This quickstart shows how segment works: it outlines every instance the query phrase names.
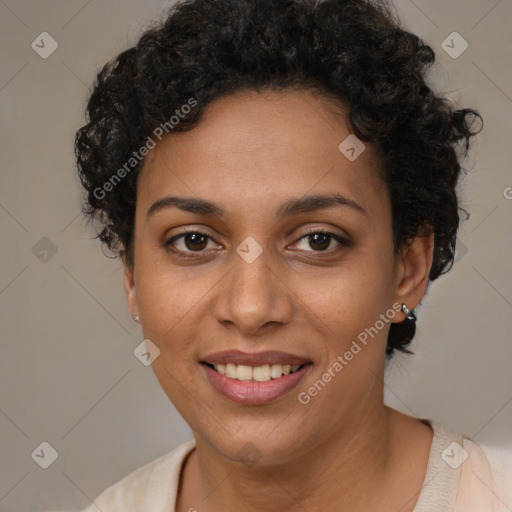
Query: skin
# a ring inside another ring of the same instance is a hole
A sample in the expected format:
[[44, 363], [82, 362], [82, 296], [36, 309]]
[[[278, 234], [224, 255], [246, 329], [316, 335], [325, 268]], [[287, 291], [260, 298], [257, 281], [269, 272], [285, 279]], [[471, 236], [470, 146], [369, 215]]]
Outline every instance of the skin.
[[[425, 293], [432, 260], [433, 236], [420, 237], [393, 253], [391, 207], [386, 186], [377, 175], [377, 159], [371, 145], [352, 163], [337, 148], [350, 132], [343, 109], [327, 98], [307, 91], [289, 90], [278, 92], [241, 92], [215, 100], [206, 110], [203, 120], [191, 131], [171, 134], [157, 145], [148, 156], [138, 182], [133, 266], [125, 261], [124, 284], [130, 313], [139, 315], [144, 334], [161, 350], [152, 367], [163, 389], [193, 431], [196, 447], [183, 466], [176, 511], [263, 511], [412, 511], [424, 480], [432, 437], [432, 428], [383, 404], [384, 355], [390, 322], [305, 406], [298, 401], [298, 393], [311, 387], [351, 345], [361, 331], [375, 323], [396, 302], [415, 308]], [[273, 403], [253, 406], [237, 404], [220, 395], [209, 382], [199, 361], [208, 353], [235, 348], [249, 352], [279, 350], [305, 356], [314, 363], [297, 388]], [[273, 214], [283, 201], [308, 195], [338, 193], [360, 204], [365, 214], [344, 205], [278, 219]], [[147, 217], [147, 211], [155, 201], [169, 195], [200, 198], [214, 202], [226, 210], [226, 216], [193, 214], [168, 206]], [[250, 235], [264, 250], [256, 260], [248, 264], [235, 250]], [[174, 242], [174, 253], [165, 242], [183, 232], [184, 227], [197, 229], [210, 237], [194, 253], [194, 241], [183, 237]], [[306, 236], [308, 227], [347, 238], [352, 244], [343, 247], [333, 237], [321, 247]], [[245, 465], [241, 451], [250, 442], [258, 458], [254, 465]], [[405, 314], [398, 312], [391, 321], [402, 322]], [[180, 249], [193, 257], [178, 257]]]

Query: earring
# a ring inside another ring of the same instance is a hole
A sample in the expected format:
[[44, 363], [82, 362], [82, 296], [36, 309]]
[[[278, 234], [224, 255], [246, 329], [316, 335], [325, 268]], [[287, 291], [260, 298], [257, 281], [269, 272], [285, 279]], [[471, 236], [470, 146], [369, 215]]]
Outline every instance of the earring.
[[139, 315], [133, 315], [132, 313], [131, 317], [134, 322], [140, 323], [139, 320]]
[[412, 323], [416, 321], [416, 315], [415, 315], [413, 310], [409, 310], [406, 305], [407, 304], [402, 304], [401, 308], [404, 313], [407, 316], [404, 320], [405, 323]]

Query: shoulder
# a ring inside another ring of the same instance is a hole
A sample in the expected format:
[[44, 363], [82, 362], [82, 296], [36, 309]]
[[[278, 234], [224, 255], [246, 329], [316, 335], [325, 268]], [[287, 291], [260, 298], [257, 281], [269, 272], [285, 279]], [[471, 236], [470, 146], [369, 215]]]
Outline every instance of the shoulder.
[[470, 438], [464, 437], [462, 445], [464, 449], [465, 460], [462, 465], [456, 507], [454, 512], [478, 511], [483, 510], [490, 512], [499, 512], [512, 510], [512, 450], [503, 447], [499, 448], [480, 444]]
[[509, 479], [508, 487], [510, 488], [510, 452], [503, 458], [503, 462], [507, 459], [509, 463], [500, 464], [490, 452], [486, 452], [485, 447], [469, 437], [429, 420], [423, 420], [433, 427], [434, 433], [425, 481], [416, 506], [414, 512], [440, 511], [445, 512], [502, 512], [510, 510], [510, 496], [507, 496], [505, 480]]
[[195, 445], [195, 441], [188, 441], [167, 453], [137, 469], [116, 483], [109, 487], [95, 499], [93, 503], [81, 512], [96, 512], [100, 510], [104, 512], [117, 512], [121, 510], [125, 512], [145, 512], [149, 509], [153, 512], [168, 511], [175, 501], [182, 463], [187, 455], [191, 452]]

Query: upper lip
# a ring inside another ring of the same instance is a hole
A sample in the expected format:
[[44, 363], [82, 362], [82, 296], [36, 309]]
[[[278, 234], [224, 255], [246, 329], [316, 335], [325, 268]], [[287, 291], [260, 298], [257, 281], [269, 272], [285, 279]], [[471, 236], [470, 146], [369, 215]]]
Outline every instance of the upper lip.
[[256, 366], [261, 366], [266, 364], [297, 365], [301, 365], [310, 362], [310, 359], [299, 355], [277, 351], [263, 351], [250, 353], [237, 350], [227, 350], [210, 354], [201, 359], [202, 362], [213, 364], [226, 364], [230, 363], [239, 365]]

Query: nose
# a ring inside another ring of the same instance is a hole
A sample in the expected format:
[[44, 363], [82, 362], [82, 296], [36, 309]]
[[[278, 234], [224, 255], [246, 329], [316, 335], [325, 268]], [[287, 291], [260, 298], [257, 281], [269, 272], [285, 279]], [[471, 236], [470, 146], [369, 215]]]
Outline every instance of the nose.
[[293, 296], [283, 279], [262, 254], [255, 260], [249, 263], [237, 254], [233, 254], [233, 261], [229, 272], [222, 281], [222, 285], [215, 302], [214, 313], [218, 321], [226, 327], [237, 328], [241, 333], [259, 336], [265, 334], [271, 329], [289, 323], [293, 313], [291, 297]]

